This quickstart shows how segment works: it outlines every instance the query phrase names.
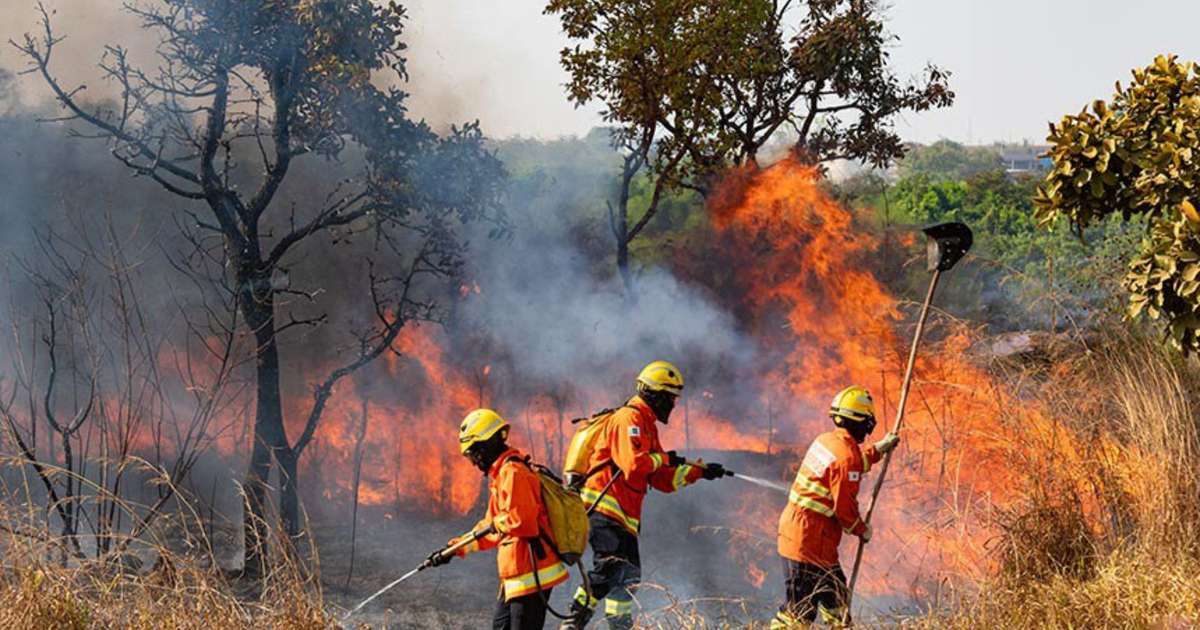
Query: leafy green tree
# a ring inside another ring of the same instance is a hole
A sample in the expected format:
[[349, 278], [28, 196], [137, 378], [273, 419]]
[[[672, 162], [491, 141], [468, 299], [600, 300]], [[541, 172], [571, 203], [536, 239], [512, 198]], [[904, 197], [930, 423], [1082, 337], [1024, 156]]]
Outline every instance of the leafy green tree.
[[[613, 142], [624, 154], [615, 206], [610, 206], [610, 223], [617, 246], [617, 266], [628, 288], [631, 284], [628, 246], [645, 228], [669, 193], [684, 187], [705, 195], [719, 175], [730, 166], [756, 167], [760, 150], [784, 128], [795, 133], [794, 153], [815, 164], [838, 159], [862, 160], [881, 167], [903, 154], [904, 147], [891, 125], [897, 113], [950, 105], [953, 99], [944, 70], [930, 65], [918, 81], [902, 82], [889, 67], [887, 49], [896, 39], [886, 31], [878, 3], [871, 0], [810, 0], [794, 28], [785, 25], [791, 3], [774, 0], [549, 0], [545, 12], [559, 16], [565, 32], [575, 43], [561, 52], [562, 65], [569, 73], [568, 96], [577, 105], [601, 101], [605, 121], [614, 127]], [[640, 218], [630, 218], [631, 190], [643, 168], [653, 185]]]
[[978, 147], [968, 146], [949, 140], [940, 140], [932, 144], [924, 146], [919, 145], [911, 146], [898, 164], [902, 176], [925, 174], [935, 177], [961, 180], [980, 173], [1002, 169], [1001, 153], [993, 147]]
[[[80, 89], [62, 85], [50, 67], [60, 37], [55, 35], [44, 7], [39, 35], [27, 35], [18, 47], [52, 90], [73, 127], [102, 142], [123, 166], [176, 196], [195, 251], [181, 263], [209, 270], [226, 307], [239, 313], [244, 334], [252, 340], [256, 393], [253, 442], [246, 475], [246, 570], [253, 575], [262, 570], [267, 484], [273, 468], [280, 474], [280, 515], [289, 533], [300, 529], [297, 462], [311, 440], [336, 383], [389, 350], [406, 322], [439, 318], [438, 287], [460, 269], [462, 247], [456, 227], [475, 220], [496, 218], [503, 167], [485, 147], [478, 126], [468, 125], [442, 137], [407, 117], [404, 91], [376, 87], [405, 77], [402, 7], [361, 0], [159, 0], [125, 5], [157, 39], [159, 63], [152, 71], [132, 66], [123, 47], [109, 46], [99, 67], [120, 91], [114, 107], [90, 106], [75, 99]], [[349, 333], [350, 357], [329, 358], [337, 366], [312, 387], [312, 398], [294, 441], [287, 436], [281, 394], [280, 335], [289, 329], [323, 325], [327, 316], [303, 310], [323, 292], [305, 290], [303, 277], [292, 277], [318, 242], [350, 238], [359, 233], [375, 244], [365, 265], [373, 322]], [[331, 191], [316, 190], [300, 208], [277, 202], [277, 195], [299, 162], [344, 158], [358, 169]], [[238, 159], [248, 154], [258, 163], [254, 169], [239, 167]]]
[[1059, 124], [1052, 124], [1049, 137], [1053, 167], [1036, 193], [1037, 216], [1045, 225], [1063, 219], [1078, 232], [1112, 217], [1144, 219], [1147, 230], [1137, 254], [1130, 262], [1123, 283], [1129, 294], [1129, 316], [1136, 318], [1144, 315], [1165, 325], [1169, 344], [1187, 353], [1200, 349], [1200, 214], [1196, 207], [1200, 185], [1200, 73], [1194, 63], [1180, 63], [1175, 56], [1158, 56], [1150, 66], [1133, 70], [1133, 80], [1127, 88], [1119, 84], [1110, 102], [1098, 100], [1077, 114], [1065, 116]]
[[[972, 255], [979, 262], [953, 278], [947, 292], [956, 311], [989, 322], [990, 328], [1002, 330], [1046, 325], [1057, 330], [1066, 325], [1077, 331], [1109, 319], [1121, 290], [1111, 278], [1114, 260], [1126, 259], [1137, 234], [1138, 224], [1124, 224], [1116, 217], [1087, 228], [1084, 240], [1072, 237], [1064, 224], [1044, 230], [1035, 217], [1034, 196], [1038, 180], [1026, 177], [1013, 177], [1001, 170], [992, 170], [957, 179], [922, 172], [903, 176], [882, 195], [869, 200], [873, 209], [889, 209], [888, 222], [912, 225], [923, 225], [954, 220], [966, 222], [975, 231], [977, 244]], [[954, 302], [956, 295], [972, 297]], [[919, 289], [919, 279], [911, 289]]]

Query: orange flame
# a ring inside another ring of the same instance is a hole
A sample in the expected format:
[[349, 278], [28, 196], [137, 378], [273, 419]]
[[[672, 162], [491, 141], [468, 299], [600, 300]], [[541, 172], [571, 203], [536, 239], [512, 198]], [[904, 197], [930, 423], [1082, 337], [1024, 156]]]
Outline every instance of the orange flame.
[[[663, 442], [688, 448], [792, 453], [793, 467], [809, 441], [828, 426], [824, 411], [832, 394], [849, 384], [863, 384], [875, 393], [882, 425], [892, 416], [908, 342], [910, 312], [872, 271], [883, 266], [880, 240], [856, 224], [854, 216], [827, 197], [814, 170], [786, 160], [762, 171], [737, 173], [714, 195], [710, 207], [713, 230], [683, 258], [669, 263], [677, 276], [705, 286], [754, 338], [759, 348], [758, 373], [738, 380], [738, 387], [750, 382], [774, 409], [769, 426], [750, 426], [743, 414], [724, 418], [733, 391], [709, 382], [686, 409], [686, 423], [673, 422], [663, 429]], [[1023, 434], [1048, 442], [1063, 439], [1047, 416], [1017, 400], [964, 358], [971, 337], [934, 328], [942, 337], [925, 346], [917, 370], [900, 449], [875, 521], [880, 531], [867, 556], [864, 586], [868, 592], [894, 592], [897, 581], [919, 587], [921, 575], [953, 573], [975, 575], [985, 566], [984, 535], [968, 517], [990, 502], [1003, 504], [1016, 499], [1000, 456], [1015, 420]], [[474, 358], [452, 356], [445, 334], [434, 328], [412, 326], [401, 332], [396, 349], [370, 369], [384, 371], [384, 378], [346, 378], [331, 398], [314, 443], [301, 464], [329, 501], [348, 502], [354, 490], [356, 453], [362, 452], [358, 501], [383, 508], [387, 518], [404, 511], [461, 515], [473, 509], [482, 495], [481, 475], [459, 454], [453, 437], [460, 417], [485, 401], [481, 377], [502, 381], [504, 371]], [[513, 441], [543, 462], [556, 465], [572, 430], [560, 400], [547, 396], [495, 402], [513, 425]], [[750, 523], [758, 537], [773, 540], [780, 504], [748, 496], [742, 502], [742, 523]], [[288, 433], [295, 436], [310, 401], [301, 396], [287, 401]], [[745, 552], [748, 583], [762, 586], [767, 573]], [[234, 453], [244, 437], [222, 437], [221, 450]], [[612, 393], [582, 392], [576, 400], [612, 400]], [[477, 284], [462, 284], [463, 300], [483, 292]]]
[[[850, 384], [866, 385], [877, 395], [881, 424], [888, 423], [900, 383], [909, 340], [901, 333], [905, 319], [901, 303], [869, 269], [881, 268], [879, 239], [856, 225], [852, 214], [825, 196], [815, 171], [787, 159], [763, 171], [731, 178], [710, 208], [717, 234], [716, 252], [694, 258], [738, 264], [736, 289], [760, 343], [772, 354], [760, 379], [784, 390], [784, 399], [807, 411], [781, 431], [797, 437], [797, 450], [827, 427], [822, 405], [837, 391]], [[1018, 499], [1002, 454], [1021, 435], [1042, 443], [1067, 443], [1054, 423], [1030, 405], [1016, 400], [987, 374], [966, 360], [970, 338], [964, 333], [950, 333], [936, 345], [927, 343], [919, 359], [902, 435], [904, 440], [874, 522], [883, 530], [867, 555], [864, 586], [868, 592], [894, 592], [897, 579], [918, 589], [919, 577], [946, 574], [978, 576], [988, 565], [982, 544], [986, 535], [972, 513], [989, 504], [1006, 504]], [[773, 536], [777, 513], [746, 505], [747, 521], [760, 523], [762, 536]], [[865, 511], [870, 492], [864, 491], [859, 501]], [[754, 568], [747, 578], [758, 581]]]

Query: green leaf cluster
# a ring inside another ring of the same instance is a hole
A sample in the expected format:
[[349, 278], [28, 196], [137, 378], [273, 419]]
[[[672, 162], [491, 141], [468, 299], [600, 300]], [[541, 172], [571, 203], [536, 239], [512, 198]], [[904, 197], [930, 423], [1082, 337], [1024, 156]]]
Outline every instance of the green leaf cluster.
[[915, 145], [908, 147], [904, 157], [898, 164], [899, 173], [905, 177], [924, 173], [932, 176], [953, 179], [964, 179], [983, 172], [1003, 169], [1000, 150], [996, 147], [984, 146], [969, 146], [943, 139], [926, 146]]
[[1200, 349], [1200, 218], [1196, 209], [1200, 170], [1196, 152], [1200, 151], [1200, 76], [1194, 63], [1180, 61], [1174, 55], [1157, 57], [1152, 65], [1133, 71], [1133, 80], [1127, 88], [1117, 84], [1111, 103], [1100, 100], [1078, 114], [1067, 116], [1050, 128], [1051, 157], [1055, 166], [1038, 189], [1035, 199], [1038, 220], [1044, 225], [1065, 218], [1077, 233], [1114, 215], [1126, 220], [1137, 217], [1146, 220], [1147, 229], [1136, 257], [1130, 262], [1123, 283], [1129, 295], [1129, 317], [1145, 316], [1164, 323], [1170, 345], [1187, 353]]
[[[938, 160], [901, 164], [902, 177], [890, 184], [877, 176], [854, 178], [841, 183], [836, 191], [846, 204], [867, 206], [884, 226], [921, 226], [948, 221], [965, 221], [977, 235], [971, 263], [948, 279], [945, 306], [961, 316], [988, 322], [992, 330], [1013, 330], [1033, 327], [1080, 328], [1096, 325], [1119, 313], [1123, 291], [1117, 279], [1136, 246], [1141, 223], [1124, 223], [1118, 215], [1087, 228], [1084, 239], [1075, 238], [1064, 221], [1043, 229], [1035, 217], [1034, 196], [1038, 180], [1027, 176], [1012, 176], [997, 166], [979, 171], [964, 153], [964, 148], [979, 156], [998, 155], [994, 149], [948, 146], [938, 150]], [[919, 292], [927, 278], [920, 266], [913, 265], [887, 281], [901, 284], [900, 292]], [[885, 247], [881, 255], [902, 255]], [[903, 259], [885, 264], [900, 268]], [[956, 175], [967, 169], [971, 175]]]

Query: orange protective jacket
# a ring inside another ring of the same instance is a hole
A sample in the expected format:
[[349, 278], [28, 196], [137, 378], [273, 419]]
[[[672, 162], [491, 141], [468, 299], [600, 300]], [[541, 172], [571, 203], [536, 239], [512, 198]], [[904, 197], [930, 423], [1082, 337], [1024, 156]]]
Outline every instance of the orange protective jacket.
[[[667, 464], [669, 458], [659, 442], [656, 415], [640, 397], [634, 396], [625, 406], [613, 412], [603, 434], [599, 436], [589, 463], [589, 470], [600, 470], [587, 480], [580, 494], [588, 508], [599, 499], [596, 511], [619, 524], [636, 536], [640, 529], [643, 500], [650, 486], [667, 494], [698, 481], [702, 475], [701, 467], [690, 464], [673, 467]], [[621, 475], [601, 499], [601, 493], [619, 469]]]
[[778, 553], [784, 557], [796, 561], [826, 567], [838, 566], [838, 547], [844, 532], [860, 536], [867, 527], [860, 517], [857, 497], [862, 477], [882, 456], [872, 444], [862, 449], [845, 429], [839, 428], [820, 435], [808, 449], [790, 490], [789, 501], [780, 518], [778, 536]]
[[[535, 472], [524, 462], [525, 458], [519, 450], [510, 448], [498, 458], [489, 471], [489, 501], [486, 515], [471, 531], [479, 531], [493, 524], [497, 532], [481, 538], [457, 552], [460, 557], [472, 552], [498, 547], [497, 562], [502, 592], [506, 601], [536, 592], [539, 579], [543, 591], [568, 580], [568, 571], [552, 549], [553, 539], [541, 493], [541, 483]], [[452, 546], [460, 537], [449, 542]], [[534, 574], [536, 562], [537, 580]]]

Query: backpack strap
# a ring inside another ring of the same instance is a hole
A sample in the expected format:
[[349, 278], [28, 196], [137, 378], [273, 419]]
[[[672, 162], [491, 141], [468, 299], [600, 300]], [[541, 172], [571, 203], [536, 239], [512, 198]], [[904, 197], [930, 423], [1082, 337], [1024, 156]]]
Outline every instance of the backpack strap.
[[[515, 461], [523, 465], [535, 475], [541, 474], [540, 466], [532, 463], [532, 457], [528, 455], [522, 457], [512, 456], [505, 460], [505, 464], [511, 461]], [[536, 546], [535, 555], [539, 558], [544, 557], [544, 551], [542, 551], [539, 544], [541, 539], [546, 538], [539, 525], [539, 532], [537, 536], [528, 538], [531, 544], [531, 548]], [[539, 484], [542, 482], [539, 478]], [[550, 545], [553, 550], [553, 545]], [[539, 492], [541, 491], [539, 485]], [[555, 552], [557, 555], [557, 548]]]

